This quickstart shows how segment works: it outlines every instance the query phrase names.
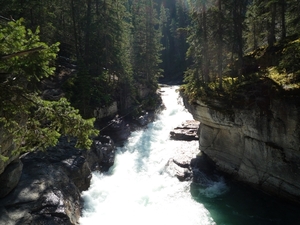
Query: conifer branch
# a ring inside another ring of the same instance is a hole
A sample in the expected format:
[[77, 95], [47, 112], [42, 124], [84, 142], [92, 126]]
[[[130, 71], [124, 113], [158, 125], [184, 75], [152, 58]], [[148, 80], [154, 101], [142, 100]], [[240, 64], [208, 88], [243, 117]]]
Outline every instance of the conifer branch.
[[22, 51], [9, 54], [1, 56], [0, 60], [1, 59], [7, 59], [17, 56], [21, 56], [23, 55], [32, 53], [43, 50], [46, 48], [42, 46], [41, 46], [39, 47], [38, 47]]

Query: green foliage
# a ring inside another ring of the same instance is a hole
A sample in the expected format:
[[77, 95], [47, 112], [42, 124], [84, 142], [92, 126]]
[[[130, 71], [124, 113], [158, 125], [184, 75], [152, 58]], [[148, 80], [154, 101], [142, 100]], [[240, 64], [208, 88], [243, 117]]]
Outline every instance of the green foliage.
[[160, 53], [162, 49], [162, 46], [160, 42], [161, 34], [159, 28], [159, 22], [157, 16], [157, 12], [154, 6], [155, 5], [153, 0], [149, 1], [143, 0], [134, 0], [131, 5], [132, 16], [132, 43], [131, 60], [133, 72], [133, 77], [138, 83], [147, 84], [151, 87], [157, 86], [158, 79], [161, 75], [162, 71], [159, 66], [161, 62]]
[[[299, 58], [300, 52], [300, 44], [299, 39], [295, 40], [298, 35], [299, 29], [294, 28], [300, 26], [294, 23], [292, 28], [292, 21], [299, 21], [299, 5], [298, 1], [273, 0], [271, 1], [241, 1], [235, 0], [225, 1], [221, 0], [209, 1], [194, 0], [188, 2], [191, 9], [190, 15], [191, 23], [187, 30], [189, 35], [187, 39], [189, 46], [187, 56], [191, 63], [185, 73], [185, 84], [183, 89], [192, 101], [197, 99], [208, 100], [211, 98], [229, 102], [237, 99], [241, 96], [247, 95], [243, 91], [243, 87], [251, 84], [255, 85], [259, 83], [264, 88], [274, 88], [269, 93], [276, 93], [272, 97], [286, 94], [282, 89], [287, 90], [299, 88], [300, 74]], [[274, 85], [266, 85], [263, 83], [272, 83], [273, 81]], [[260, 89], [257, 93], [264, 93]]]
[[[0, 15], [9, 18], [25, 17], [26, 26], [34, 30], [39, 26], [41, 40], [50, 44], [57, 41], [61, 43], [59, 55], [76, 65], [76, 75], [72, 64], [72, 76], [65, 75], [62, 79], [71, 78], [64, 83], [64, 92], [73, 105], [80, 110], [84, 118], [89, 118], [96, 107], [108, 106], [113, 101], [117, 101], [121, 111], [127, 107], [131, 99], [136, 98], [135, 87], [142, 83], [150, 85], [154, 93], [157, 88], [157, 81], [162, 72], [160, 68], [160, 54], [161, 50], [157, 11], [154, 1], [100, 0], [95, 1], [89, 0], [52, 1], [44, 0], [21, 1], [19, 0], [3, 1], [0, 10]], [[68, 65], [62, 64], [60, 68], [68, 72]], [[138, 11], [133, 10], [138, 7]]]
[[[22, 25], [23, 21], [22, 19], [15, 22], [10, 22], [4, 26], [0, 26], [1, 31], [0, 36], [0, 51], [3, 58], [0, 63], [0, 71], [9, 75], [1, 77], [8, 81], [13, 79], [13, 85], [19, 84], [20, 86], [24, 86], [24, 82], [28, 83], [29, 81], [31, 86], [36, 84], [43, 78], [45, 78], [53, 74], [55, 67], [49, 66], [49, 61], [55, 59], [58, 48], [58, 43], [54, 44], [49, 47], [44, 43], [39, 41], [39, 28], [34, 32], [28, 29], [28, 30]], [[13, 55], [14, 53], [18, 53], [29, 50], [39, 48], [41, 51], [32, 52], [31, 54], [26, 54], [24, 57], [21, 53], [13, 57], [9, 57], [9, 55]]]
[[[70, 9], [74, 15], [70, 18], [74, 26], [68, 24], [75, 32], [75, 41], [77, 68], [77, 74], [71, 78], [65, 86], [65, 90], [70, 98], [73, 105], [79, 108], [84, 117], [91, 117], [93, 110], [97, 107], [109, 106], [113, 101], [118, 100], [121, 107], [126, 104], [123, 102], [130, 97], [134, 82], [129, 82], [132, 78], [132, 71], [130, 59], [130, 16], [127, 10], [126, 5], [127, 1], [123, 0], [107, 0], [105, 1], [70, 1], [74, 5]], [[68, 13], [67, 17], [71, 16]]]
[[10, 157], [6, 157], [0, 154], [0, 160], [3, 160], [1, 161], [5, 162], [10, 159], [8, 158]]
[[173, 80], [171, 79], [179, 80], [183, 80], [183, 74], [186, 69], [187, 62], [186, 59], [185, 54], [188, 47], [186, 40], [186, 28], [189, 23], [188, 10], [187, 6], [186, 1], [180, 0], [174, 1], [157, 1], [160, 7], [159, 14], [159, 23], [161, 34], [160, 42], [163, 46], [161, 53], [161, 60], [162, 58], [161, 67], [163, 70], [164, 80]]
[[80, 109], [81, 113], [84, 117], [88, 117], [92, 114], [92, 110], [97, 107], [102, 106], [108, 106], [112, 103], [113, 99], [113, 91], [115, 88], [112, 82], [109, 81], [111, 74], [107, 71], [104, 70], [99, 76], [94, 76], [82, 65], [80, 65], [78, 73], [74, 77], [70, 78], [68, 82], [68, 86], [65, 85], [65, 90], [69, 93], [72, 104], [77, 108]]
[[297, 39], [297, 40], [290, 42], [289, 42], [283, 50], [282, 52], [282, 56], [280, 62], [278, 66], [279, 71], [284, 72], [288, 74], [292, 74], [295, 78], [296, 79], [300, 79], [300, 39]]
[[[12, 137], [17, 147], [13, 153], [17, 154], [24, 151], [31, 151], [37, 149], [43, 149], [56, 144], [58, 139], [61, 135], [65, 135], [77, 137], [77, 147], [88, 148], [91, 144], [90, 137], [99, 132], [93, 128], [93, 119], [85, 120], [79, 115], [78, 111], [73, 108], [67, 100], [63, 98], [58, 101], [46, 101], [41, 98], [38, 93], [38, 85], [41, 80], [52, 75], [55, 69], [51, 64], [56, 57], [58, 49], [58, 43], [48, 46], [39, 40], [38, 28], [35, 33], [23, 26], [22, 20], [10, 22], [4, 25], [0, 25], [0, 98], [1, 102], [0, 117], [0, 125], [4, 131], [3, 139]], [[6, 158], [1, 156], [2, 160]]]
[[[40, 149], [46, 149], [47, 147], [56, 145], [59, 137], [62, 135], [72, 136], [77, 138], [77, 142], [76, 147], [81, 148], [89, 148], [92, 143], [90, 137], [97, 135], [99, 133], [93, 127], [94, 119], [83, 120], [82, 118], [77, 110], [70, 106], [70, 103], [64, 98], [62, 98], [58, 101], [48, 101], [42, 100], [38, 95], [28, 95], [28, 99], [32, 102], [30, 109], [31, 113], [28, 113], [28, 119], [24, 125], [16, 127], [12, 126], [8, 131], [15, 137], [14, 140], [16, 144], [22, 146], [16, 152]], [[25, 143], [24, 147], [21, 143]]]

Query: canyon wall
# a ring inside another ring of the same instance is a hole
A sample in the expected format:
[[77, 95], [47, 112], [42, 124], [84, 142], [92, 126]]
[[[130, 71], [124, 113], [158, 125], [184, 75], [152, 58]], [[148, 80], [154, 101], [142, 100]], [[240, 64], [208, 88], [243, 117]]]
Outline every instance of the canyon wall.
[[300, 106], [295, 103], [288, 103], [287, 101], [273, 100], [266, 111], [256, 105], [249, 109], [235, 109], [216, 101], [207, 104], [199, 100], [191, 103], [184, 99], [185, 104], [196, 120], [200, 121], [199, 131], [199, 145], [200, 149], [215, 162], [218, 168], [236, 179], [249, 184], [259, 189], [277, 196], [289, 199], [300, 203]]

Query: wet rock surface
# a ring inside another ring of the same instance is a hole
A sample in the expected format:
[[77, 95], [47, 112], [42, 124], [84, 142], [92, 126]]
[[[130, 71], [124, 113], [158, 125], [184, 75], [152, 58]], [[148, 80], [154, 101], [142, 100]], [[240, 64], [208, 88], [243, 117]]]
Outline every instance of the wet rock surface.
[[127, 140], [131, 133], [131, 130], [129, 124], [125, 119], [118, 116], [116, 116], [116, 117], [109, 121], [104, 123], [98, 122], [98, 124], [97, 125], [101, 133], [102, 134], [106, 135], [112, 138], [114, 142], [119, 143], [117, 142], [122, 142], [126, 140]]
[[[203, 181], [203, 177], [214, 179], [217, 173], [215, 165], [203, 152], [199, 152], [199, 149], [197, 153], [193, 151], [187, 151], [189, 152], [183, 155], [176, 155], [176, 158], [172, 159], [170, 159], [169, 164], [173, 169], [174, 172], [175, 170], [175, 175], [178, 179], [180, 181], [189, 181], [191, 180], [196, 183], [202, 183]], [[188, 154], [189, 156], [186, 155]]]
[[174, 130], [170, 132], [170, 139], [178, 142], [178, 148], [174, 150], [174, 154], [173, 158], [169, 160], [168, 164], [169, 170], [173, 176], [177, 177], [179, 181], [192, 181], [197, 183], [201, 183], [204, 177], [208, 177], [212, 180], [217, 174], [215, 163], [203, 152], [199, 151], [198, 138], [198, 129], [200, 124], [198, 121], [190, 120], [182, 122], [181, 126], [177, 126]]
[[23, 171], [19, 182], [15, 189], [8, 195], [0, 200], [0, 224], [21, 224], [29, 224], [33, 225], [46, 224], [56, 225], [60, 224], [78, 224], [81, 210], [81, 201], [80, 192], [87, 189], [90, 186], [91, 172], [95, 170], [105, 171], [113, 164], [115, 151], [115, 147], [111, 139], [105, 136], [100, 136], [95, 139], [91, 150], [87, 151], [74, 148], [75, 140], [68, 142], [67, 138], [62, 138], [57, 146], [49, 149], [45, 152], [33, 152], [22, 156], [21, 160], [23, 164]]
[[[193, 179], [193, 169], [191, 165], [191, 161], [198, 155], [199, 151], [196, 144], [192, 147], [184, 148], [180, 148], [174, 151], [174, 157], [169, 160], [168, 164], [169, 168], [173, 171], [173, 175], [178, 178], [179, 181], [188, 181]], [[170, 139], [177, 141], [179, 145], [180, 141], [196, 141], [195, 137], [197, 136], [197, 131], [199, 126], [199, 122], [195, 121], [184, 121], [181, 125], [174, 128], [170, 133]]]
[[198, 136], [197, 133], [199, 126], [200, 123], [197, 121], [192, 120], [188, 120], [181, 124], [181, 126], [175, 127], [173, 131], [170, 132], [170, 138], [176, 140], [184, 140], [188, 141], [193, 140], [198, 140]]
[[149, 124], [149, 123], [154, 121], [156, 116], [156, 112], [154, 111], [143, 111], [138, 118], [128, 118], [116, 116], [111, 120], [107, 121], [109, 122], [102, 123], [99, 121], [97, 125], [101, 133], [102, 134], [111, 137], [114, 142], [114, 143], [122, 145], [123, 142], [127, 140], [130, 135], [132, 131], [143, 128]]

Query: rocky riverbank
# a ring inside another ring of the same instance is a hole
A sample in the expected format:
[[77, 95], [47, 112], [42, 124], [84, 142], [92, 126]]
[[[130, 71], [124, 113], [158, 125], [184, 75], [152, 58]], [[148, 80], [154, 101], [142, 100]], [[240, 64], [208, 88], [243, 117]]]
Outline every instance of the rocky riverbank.
[[[13, 144], [13, 137], [3, 138], [3, 128], [0, 127], [0, 143], [1, 147], [0, 170], [0, 224], [76, 224], [80, 216], [82, 204], [80, 198], [80, 193], [89, 188], [92, 171], [105, 171], [112, 165], [114, 160], [115, 144], [121, 145], [129, 136], [132, 130], [145, 126], [155, 118], [155, 112], [161, 105], [161, 100], [158, 92], [154, 95], [149, 95], [150, 89], [143, 85], [139, 87], [138, 98], [145, 103], [137, 106], [133, 109], [144, 108], [150, 112], [138, 111], [139, 117], [132, 117], [130, 122], [124, 120], [126, 116], [119, 117], [117, 114], [119, 110], [115, 104], [108, 108], [96, 108], [93, 115], [98, 119], [96, 125], [102, 136], [97, 137], [94, 141], [92, 148], [88, 151], [74, 148], [74, 141], [68, 142], [66, 138], [62, 138], [57, 146], [48, 149], [44, 152], [32, 152], [22, 156], [18, 155], [12, 156], [12, 152], [18, 147]], [[44, 80], [42, 89], [44, 90], [43, 97], [50, 100], [58, 100], [61, 96], [61, 91], [59, 83]], [[131, 101], [129, 101], [128, 109], [134, 107]], [[146, 103], [152, 99], [152, 104]], [[9, 160], [3, 160], [6, 156]], [[129, 122], [133, 126], [128, 126]]]
[[57, 146], [49, 148], [44, 152], [38, 151], [25, 154], [18, 158], [8, 165], [0, 176], [0, 218], [0, 224], [10, 225], [20, 224], [24, 225], [28, 224], [32, 225], [47, 224], [55, 225], [68, 224], [72, 225], [77, 224], [81, 214], [82, 203], [81, 196], [81, 192], [89, 188], [93, 170], [102, 172], [106, 171], [113, 165], [115, 156], [115, 144], [120, 145], [128, 138], [132, 130], [145, 126], [155, 118], [155, 112], [145, 113], [138, 118], [127, 121], [117, 116], [113, 119], [97, 126], [105, 128], [101, 130], [101, 136], [94, 138], [92, 146], [90, 150], [84, 150], [75, 148], [76, 141], [65, 137], [61, 138]]
[[200, 150], [215, 162], [219, 170], [225, 172], [234, 178], [273, 195], [291, 200], [300, 203], [300, 152], [299, 148], [300, 144], [300, 112], [298, 103], [281, 100], [273, 100], [266, 105], [267, 111], [258, 104], [250, 108], [230, 108], [230, 110], [223, 110], [229, 108], [221, 102], [212, 101], [208, 104], [199, 100], [190, 103], [186, 98], [185, 105], [192, 114], [196, 121], [200, 121], [199, 134], [199, 142]]
[[[90, 186], [91, 172], [96, 170], [101, 171], [107, 170], [114, 162], [115, 147], [113, 142], [108, 136], [100, 136], [95, 138], [92, 147], [89, 151], [74, 148], [75, 140], [68, 141], [67, 138], [62, 138], [57, 146], [49, 149], [45, 152], [33, 152], [23, 155], [20, 159], [15, 162], [15, 168], [23, 167], [20, 180], [15, 188], [5, 197], [0, 200], [0, 224], [11, 225], [20, 224], [24, 225], [47, 224], [55, 225], [61, 224], [77, 224], [80, 216], [82, 204], [80, 195], [81, 191], [85, 190]], [[14, 175], [10, 174], [11, 178]]]

